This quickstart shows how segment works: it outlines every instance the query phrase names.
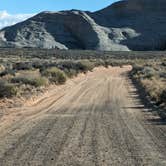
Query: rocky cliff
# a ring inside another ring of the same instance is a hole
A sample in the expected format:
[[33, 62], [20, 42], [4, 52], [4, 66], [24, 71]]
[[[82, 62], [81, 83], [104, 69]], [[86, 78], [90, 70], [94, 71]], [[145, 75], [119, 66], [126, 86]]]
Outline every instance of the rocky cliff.
[[93, 12], [88, 12], [76, 10], [55, 12], [43, 12], [25, 21], [9, 27], [5, 28], [0, 31], [0, 47], [33, 47], [46, 48], [69, 49], [80, 49], [116, 51], [141, 50], [166, 50], [166, 0], [122, 0], [111, 5], [106, 8], [99, 11]]

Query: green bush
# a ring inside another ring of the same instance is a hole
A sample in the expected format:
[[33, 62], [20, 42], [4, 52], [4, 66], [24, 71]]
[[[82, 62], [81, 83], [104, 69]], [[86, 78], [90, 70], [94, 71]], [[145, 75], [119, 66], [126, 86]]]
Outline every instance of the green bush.
[[15, 85], [11, 84], [8, 83], [4, 81], [0, 81], [0, 98], [7, 97], [11, 97], [16, 96], [18, 91], [17, 92], [17, 87]]
[[56, 67], [52, 67], [50, 68], [49, 68], [42, 72], [42, 76], [43, 75], [48, 78], [49, 78], [50, 81], [55, 83], [58, 84], [64, 84], [65, 83], [67, 78], [64, 72]]
[[48, 84], [48, 80], [46, 78], [42, 77], [33, 78], [21, 77], [14, 77], [16, 78], [12, 78], [11, 81], [12, 83], [16, 83], [27, 84], [37, 87], [44, 86]]

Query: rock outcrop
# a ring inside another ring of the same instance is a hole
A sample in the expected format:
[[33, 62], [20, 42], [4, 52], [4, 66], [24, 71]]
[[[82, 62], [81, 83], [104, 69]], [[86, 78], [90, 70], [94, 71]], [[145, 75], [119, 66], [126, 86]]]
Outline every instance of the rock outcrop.
[[106, 8], [96, 12], [88, 12], [76, 10], [55, 12], [43, 12], [25, 21], [9, 27], [5, 28], [0, 31], [0, 47], [33, 47], [46, 48], [69, 49], [81, 49], [98, 50], [117, 51], [140, 50], [166, 50], [166, 0], [122, 0], [111, 5]]

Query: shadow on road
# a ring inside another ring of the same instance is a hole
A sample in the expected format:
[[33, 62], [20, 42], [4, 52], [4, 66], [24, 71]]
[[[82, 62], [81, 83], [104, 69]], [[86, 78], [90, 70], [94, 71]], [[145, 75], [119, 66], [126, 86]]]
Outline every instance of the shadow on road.
[[142, 112], [146, 113], [150, 113], [150, 112], [155, 116], [149, 116], [151, 117], [146, 120], [149, 122], [150, 122], [155, 125], [155, 124], [158, 125], [166, 125], [166, 117], [159, 113], [162, 111], [160, 108], [159, 108], [152, 102], [148, 99], [147, 94], [146, 94], [144, 89], [139, 84], [136, 80], [130, 79], [131, 82], [132, 80], [132, 86], [133, 84], [134, 88], [128, 88], [130, 89], [134, 89], [129, 91], [129, 98], [130, 98], [137, 104], [138, 102], [138, 105], [134, 107], [127, 107], [130, 109], [140, 109], [144, 110]]

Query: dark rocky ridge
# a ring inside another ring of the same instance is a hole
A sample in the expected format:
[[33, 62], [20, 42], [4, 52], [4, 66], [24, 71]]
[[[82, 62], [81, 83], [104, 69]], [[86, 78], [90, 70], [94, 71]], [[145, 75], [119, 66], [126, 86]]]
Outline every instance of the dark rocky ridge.
[[123, 0], [121, 1], [117, 2], [108, 7], [96, 12], [87, 12], [76, 10], [56, 12], [43, 12], [23, 22], [10, 27], [5, 28], [0, 31], [0, 47], [33, 47], [46, 48], [69, 49], [80, 49], [117, 51], [138, 50], [166, 50], [166, 0]]

